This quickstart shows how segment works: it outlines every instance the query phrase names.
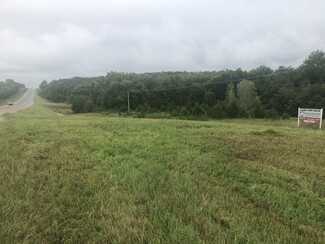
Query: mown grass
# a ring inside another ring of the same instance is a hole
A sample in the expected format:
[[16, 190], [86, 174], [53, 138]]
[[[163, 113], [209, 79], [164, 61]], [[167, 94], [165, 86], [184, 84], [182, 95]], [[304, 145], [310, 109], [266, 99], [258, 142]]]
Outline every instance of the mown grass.
[[0, 123], [0, 243], [22, 242], [31, 243], [81, 243], [85, 242], [104, 243], [243, 243], [322, 243], [325, 239], [325, 148], [324, 131], [300, 129], [290, 125], [282, 125], [253, 120], [211, 121], [202, 122], [174, 120], [158, 120], [112, 117], [95, 114], [81, 115], [68, 114], [61, 116], [44, 106], [38, 98], [34, 107], [17, 114], [8, 114], [6, 121]]

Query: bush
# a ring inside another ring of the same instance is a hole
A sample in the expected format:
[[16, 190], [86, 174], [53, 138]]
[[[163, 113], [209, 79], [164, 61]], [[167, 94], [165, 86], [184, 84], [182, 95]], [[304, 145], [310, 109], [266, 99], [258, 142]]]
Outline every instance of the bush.
[[261, 104], [259, 102], [254, 108], [254, 117], [257, 118], [264, 118], [265, 116], [265, 110]]
[[196, 103], [193, 108], [192, 111], [192, 115], [195, 117], [201, 117], [205, 115], [206, 113], [206, 112], [202, 106], [201, 106], [197, 103]]
[[238, 110], [240, 110], [238, 104], [234, 101], [229, 104], [228, 105], [226, 109], [226, 111], [227, 117], [232, 118], [237, 118], [239, 114], [240, 111]]
[[84, 108], [87, 101], [88, 100], [87, 97], [83, 96], [74, 96], [70, 98], [71, 108], [74, 113], [79, 113], [86, 112], [83, 110], [85, 110]]
[[219, 102], [213, 106], [210, 110], [209, 115], [212, 118], [217, 119], [221, 119], [226, 117], [226, 112], [221, 102]]
[[288, 113], [284, 112], [281, 117], [282, 119], [286, 120], [290, 118], [290, 115]]
[[123, 112], [128, 112], [128, 108], [126, 104], [122, 104], [119, 109], [119, 112], [125, 113]]
[[274, 109], [273, 108], [271, 109], [266, 111], [265, 115], [265, 119], [266, 118], [274, 120], [278, 120], [280, 116], [279, 116], [278, 112]]
[[91, 99], [90, 98], [85, 102], [83, 111], [86, 112], [93, 112], [95, 109], [95, 105]]

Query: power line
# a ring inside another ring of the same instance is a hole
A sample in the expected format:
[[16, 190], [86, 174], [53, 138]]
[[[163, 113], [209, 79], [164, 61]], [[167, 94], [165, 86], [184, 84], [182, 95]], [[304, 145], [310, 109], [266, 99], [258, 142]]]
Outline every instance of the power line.
[[233, 82], [239, 82], [243, 80], [255, 80], [267, 77], [277, 76], [278, 75], [282, 75], [292, 71], [287, 71], [283, 72], [275, 73], [270, 74], [262, 75], [254, 77], [248, 78], [241, 78], [223, 81], [211, 83], [202, 84], [198, 85], [190, 86], [177, 87], [160, 89], [146, 90], [134, 90], [132, 89], [128, 91], [130, 92], [140, 92], [138, 91], [145, 92], [156, 92], [173, 90], [177, 90], [193, 88], [204, 87], [220, 84], [223, 84]]
[[[277, 76], [278, 75], [282, 75], [290, 72], [292, 71], [286, 71], [284, 72], [274, 73], [263, 75], [258, 76], [249, 78], [242, 78], [229, 80], [211, 83], [202, 84], [198, 85], [190, 86], [177, 87], [161, 89], [149, 90], [140, 90], [140, 92], [146, 92], [147, 94], [150, 92], [157, 92], [164, 91], [179, 90], [192, 88], [205, 87], [219, 84], [223, 84], [233, 82], [239, 82], [243, 80], [255, 80], [267, 77]], [[127, 92], [128, 111], [130, 114], [130, 92], [139, 92], [139, 90], [130, 90], [128, 91]]]

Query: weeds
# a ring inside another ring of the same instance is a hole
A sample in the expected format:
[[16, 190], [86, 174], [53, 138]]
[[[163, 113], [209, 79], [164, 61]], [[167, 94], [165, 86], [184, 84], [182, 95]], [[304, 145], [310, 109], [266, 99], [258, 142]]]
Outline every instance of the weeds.
[[[324, 177], [325, 151], [323, 131], [312, 131], [294, 128], [290, 121], [272, 123], [254, 120], [213, 121], [209, 122], [111, 117], [96, 114], [80, 115], [65, 113], [61, 116], [45, 107], [38, 100], [34, 107], [20, 113], [7, 115], [7, 120], [0, 123], [0, 243], [25, 242], [36, 243], [71, 242], [126, 243], [182, 243], [259, 242], [320, 243], [324, 241], [325, 204], [324, 199], [325, 186]], [[50, 105], [54, 108], [67, 111], [64, 106]]]

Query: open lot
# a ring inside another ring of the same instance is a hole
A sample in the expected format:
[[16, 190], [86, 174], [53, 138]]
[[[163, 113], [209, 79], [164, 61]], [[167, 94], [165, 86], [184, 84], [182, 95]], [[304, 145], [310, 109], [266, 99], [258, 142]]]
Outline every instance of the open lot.
[[77, 115], [60, 113], [67, 108], [62, 105], [57, 106], [60, 112], [48, 109], [38, 97], [33, 107], [19, 113], [6, 115], [6, 120], [0, 123], [0, 243], [22, 242], [37, 243], [69, 242], [74, 243], [90, 242], [103, 243], [111, 242], [122, 243], [204, 243], [228, 242], [235, 243], [250, 242], [263, 243], [323, 243], [325, 238], [325, 131], [296, 128], [296, 121], [236, 120], [208, 121], [155, 120], [105, 116], [96, 114]]

